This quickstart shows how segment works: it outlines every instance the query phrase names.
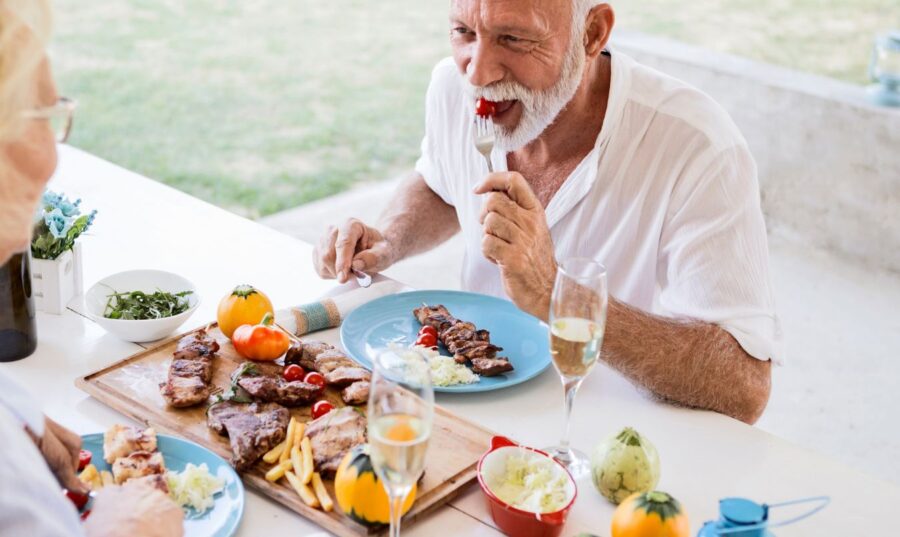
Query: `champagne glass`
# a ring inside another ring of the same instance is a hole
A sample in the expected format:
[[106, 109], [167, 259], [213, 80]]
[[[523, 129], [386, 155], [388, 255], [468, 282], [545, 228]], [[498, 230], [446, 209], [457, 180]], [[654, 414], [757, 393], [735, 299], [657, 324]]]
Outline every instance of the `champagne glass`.
[[424, 471], [425, 457], [432, 426], [434, 401], [429, 365], [425, 356], [418, 351], [397, 349], [385, 352], [377, 356], [373, 364], [373, 372], [368, 403], [368, 434], [372, 464], [390, 499], [390, 536], [396, 537], [400, 536], [400, 522], [404, 501]]
[[561, 378], [565, 394], [565, 424], [562, 440], [558, 446], [547, 448], [547, 452], [566, 467], [575, 479], [585, 476], [590, 472], [589, 458], [583, 453], [570, 447], [569, 440], [571, 413], [577, 391], [584, 379], [598, 361], [604, 333], [608, 300], [606, 269], [600, 264], [587, 258], [571, 258], [562, 262], [559, 266], [552, 295], [549, 315], [551, 356], [554, 366]]

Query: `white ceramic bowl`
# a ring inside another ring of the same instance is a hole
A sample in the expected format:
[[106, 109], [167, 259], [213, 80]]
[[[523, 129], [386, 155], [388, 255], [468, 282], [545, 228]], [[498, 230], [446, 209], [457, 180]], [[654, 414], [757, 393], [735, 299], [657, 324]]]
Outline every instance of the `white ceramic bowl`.
[[[158, 340], [172, 333], [190, 317], [200, 304], [200, 298], [196, 291], [196, 287], [188, 280], [176, 274], [159, 270], [133, 270], [114, 274], [98, 281], [85, 293], [85, 301], [87, 312], [98, 324], [111, 333], [127, 341], [134, 342], [146, 342]], [[103, 316], [109, 293], [139, 291], [150, 293], [158, 290], [174, 293], [186, 291], [194, 291], [188, 297], [189, 309], [177, 315], [160, 319], [138, 320], [127, 320], [109, 319]]]

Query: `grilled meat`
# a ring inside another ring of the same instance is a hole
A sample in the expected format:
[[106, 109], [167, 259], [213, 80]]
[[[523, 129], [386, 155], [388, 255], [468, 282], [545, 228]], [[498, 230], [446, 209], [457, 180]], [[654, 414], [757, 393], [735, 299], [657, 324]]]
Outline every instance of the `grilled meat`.
[[300, 365], [309, 370], [316, 370], [315, 363], [317, 356], [325, 351], [334, 350], [333, 346], [324, 342], [312, 340], [308, 341], [304, 341], [302, 345], [302, 351], [299, 363]]
[[238, 385], [249, 393], [254, 398], [267, 402], [273, 402], [290, 407], [311, 403], [321, 392], [320, 386], [300, 381], [288, 381], [280, 377], [264, 376], [243, 376], [238, 381]]
[[304, 344], [300, 342], [293, 342], [286, 353], [284, 359], [284, 365], [286, 366], [292, 364], [302, 365], [302, 360], [303, 350]]
[[306, 433], [310, 440], [316, 470], [324, 474], [331, 475], [336, 471], [345, 454], [355, 446], [366, 442], [366, 433], [367, 421], [365, 415], [351, 407], [344, 407], [336, 409], [308, 424], [306, 429]]
[[344, 367], [360, 367], [357, 363], [348, 357], [338, 349], [334, 348], [321, 353], [316, 357], [314, 362], [315, 370], [324, 375], [326, 375], [337, 368]]
[[217, 341], [208, 335], [206, 331], [201, 329], [182, 338], [178, 344], [174, 355], [175, 359], [191, 359], [203, 356], [211, 356], [219, 350], [219, 345]]
[[160, 474], [154, 474], [136, 478], [130, 481], [145, 483], [150, 486], [159, 490], [168, 495], [170, 491], [165, 476]]
[[168, 370], [167, 382], [160, 384], [160, 393], [168, 405], [178, 408], [192, 406], [205, 402], [210, 394], [210, 384], [212, 377], [212, 361], [219, 348], [218, 343], [203, 330], [199, 330], [182, 338], [179, 342]]
[[366, 403], [369, 395], [370, 381], [368, 380], [359, 380], [346, 387], [342, 392], [341, 397], [345, 404], [352, 405], [358, 405]]
[[116, 424], [105, 432], [103, 445], [104, 459], [107, 463], [112, 464], [118, 459], [139, 451], [152, 452], [157, 449], [157, 440], [154, 428], [141, 429], [134, 427]]
[[156, 451], [152, 452], [146, 451], [137, 451], [125, 456], [117, 458], [112, 464], [112, 474], [116, 484], [121, 484], [133, 478], [139, 478], [152, 475], [160, 475], [164, 474], [166, 470], [164, 460], [161, 454]]
[[453, 356], [456, 362], [462, 364], [471, 362], [475, 373], [484, 376], [492, 376], [512, 371], [513, 367], [508, 358], [496, 356], [502, 348], [492, 344], [488, 330], [480, 330], [472, 323], [460, 320], [453, 317], [445, 306], [439, 305], [431, 307], [425, 305], [412, 311], [422, 325], [432, 326], [438, 333], [438, 338]]
[[500, 357], [502, 358], [474, 358], [471, 360], [473, 372], [482, 376], [489, 377], [508, 372], [514, 370], [508, 359]]
[[353, 366], [341, 366], [326, 374], [325, 375], [326, 384], [338, 387], [343, 387], [358, 381], [367, 381], [371, 379], [371, 374], [365, 369], [357, 365]]
[[244, 404], [225, 401], [211, 406], [207, 412], [208, 426], [220, 434], [228, 435], [233, 453], [230, 463], [239, 471], [245, 470], [253, 464], [264, 454], [284, 439], [290, 416], [289, 411], [278, 403], [262, 403]]

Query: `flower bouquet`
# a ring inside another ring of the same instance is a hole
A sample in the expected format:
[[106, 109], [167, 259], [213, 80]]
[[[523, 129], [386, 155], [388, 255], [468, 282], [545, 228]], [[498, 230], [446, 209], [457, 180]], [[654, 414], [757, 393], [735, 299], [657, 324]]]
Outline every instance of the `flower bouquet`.
[[76, 240], [89, 229], [95, 219], [96, 211], [86, 214], [81, 214], [80, 199], [73, 202], [63, 195], [48, 190], [43, 196], [31, 244], [32, 262], [32, 285], [36, 308], [47, 313], [61, 314], [71, 297], [83, 293], [81, 249]]

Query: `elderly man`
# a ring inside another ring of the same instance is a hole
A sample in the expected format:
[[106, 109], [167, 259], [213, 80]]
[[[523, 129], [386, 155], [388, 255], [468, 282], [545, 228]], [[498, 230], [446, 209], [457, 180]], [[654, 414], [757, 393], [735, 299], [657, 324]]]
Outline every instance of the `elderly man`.
[[[320, 275], [346, 281], [351, 268], [375, 273], [410, 255], [426, 251], [461, 230], [467, 242], [462, 281], [467, 290], [507, 297], [523, 310], [546, 320], [558, 261], [573, 256], [593, 258], [607, 266], [611, 294], [602, 359], [659, 398], [694, 407], [711, 409], [752, 424], [763, 413], [770, 391], [771, 361], [779, 361], [780, 333], [769, 285], [766, 234], [760, 207], [755, 164], [740, 133], [724, 111], [703, 93], [606, 48], [615, 21], [612, 7], [589, 0], [451, 0], [450, 31], [453, 57], [436, 65], [426, 99], [426, 130], [421, 157], [376, 228], [353, 219], [328, 230], [315, 251], [315, 264]], [[493, 119], [498, 138], [492, 157], [493, 174], [473, 145], [473, 102], [481, 97], [498, 103]]]

